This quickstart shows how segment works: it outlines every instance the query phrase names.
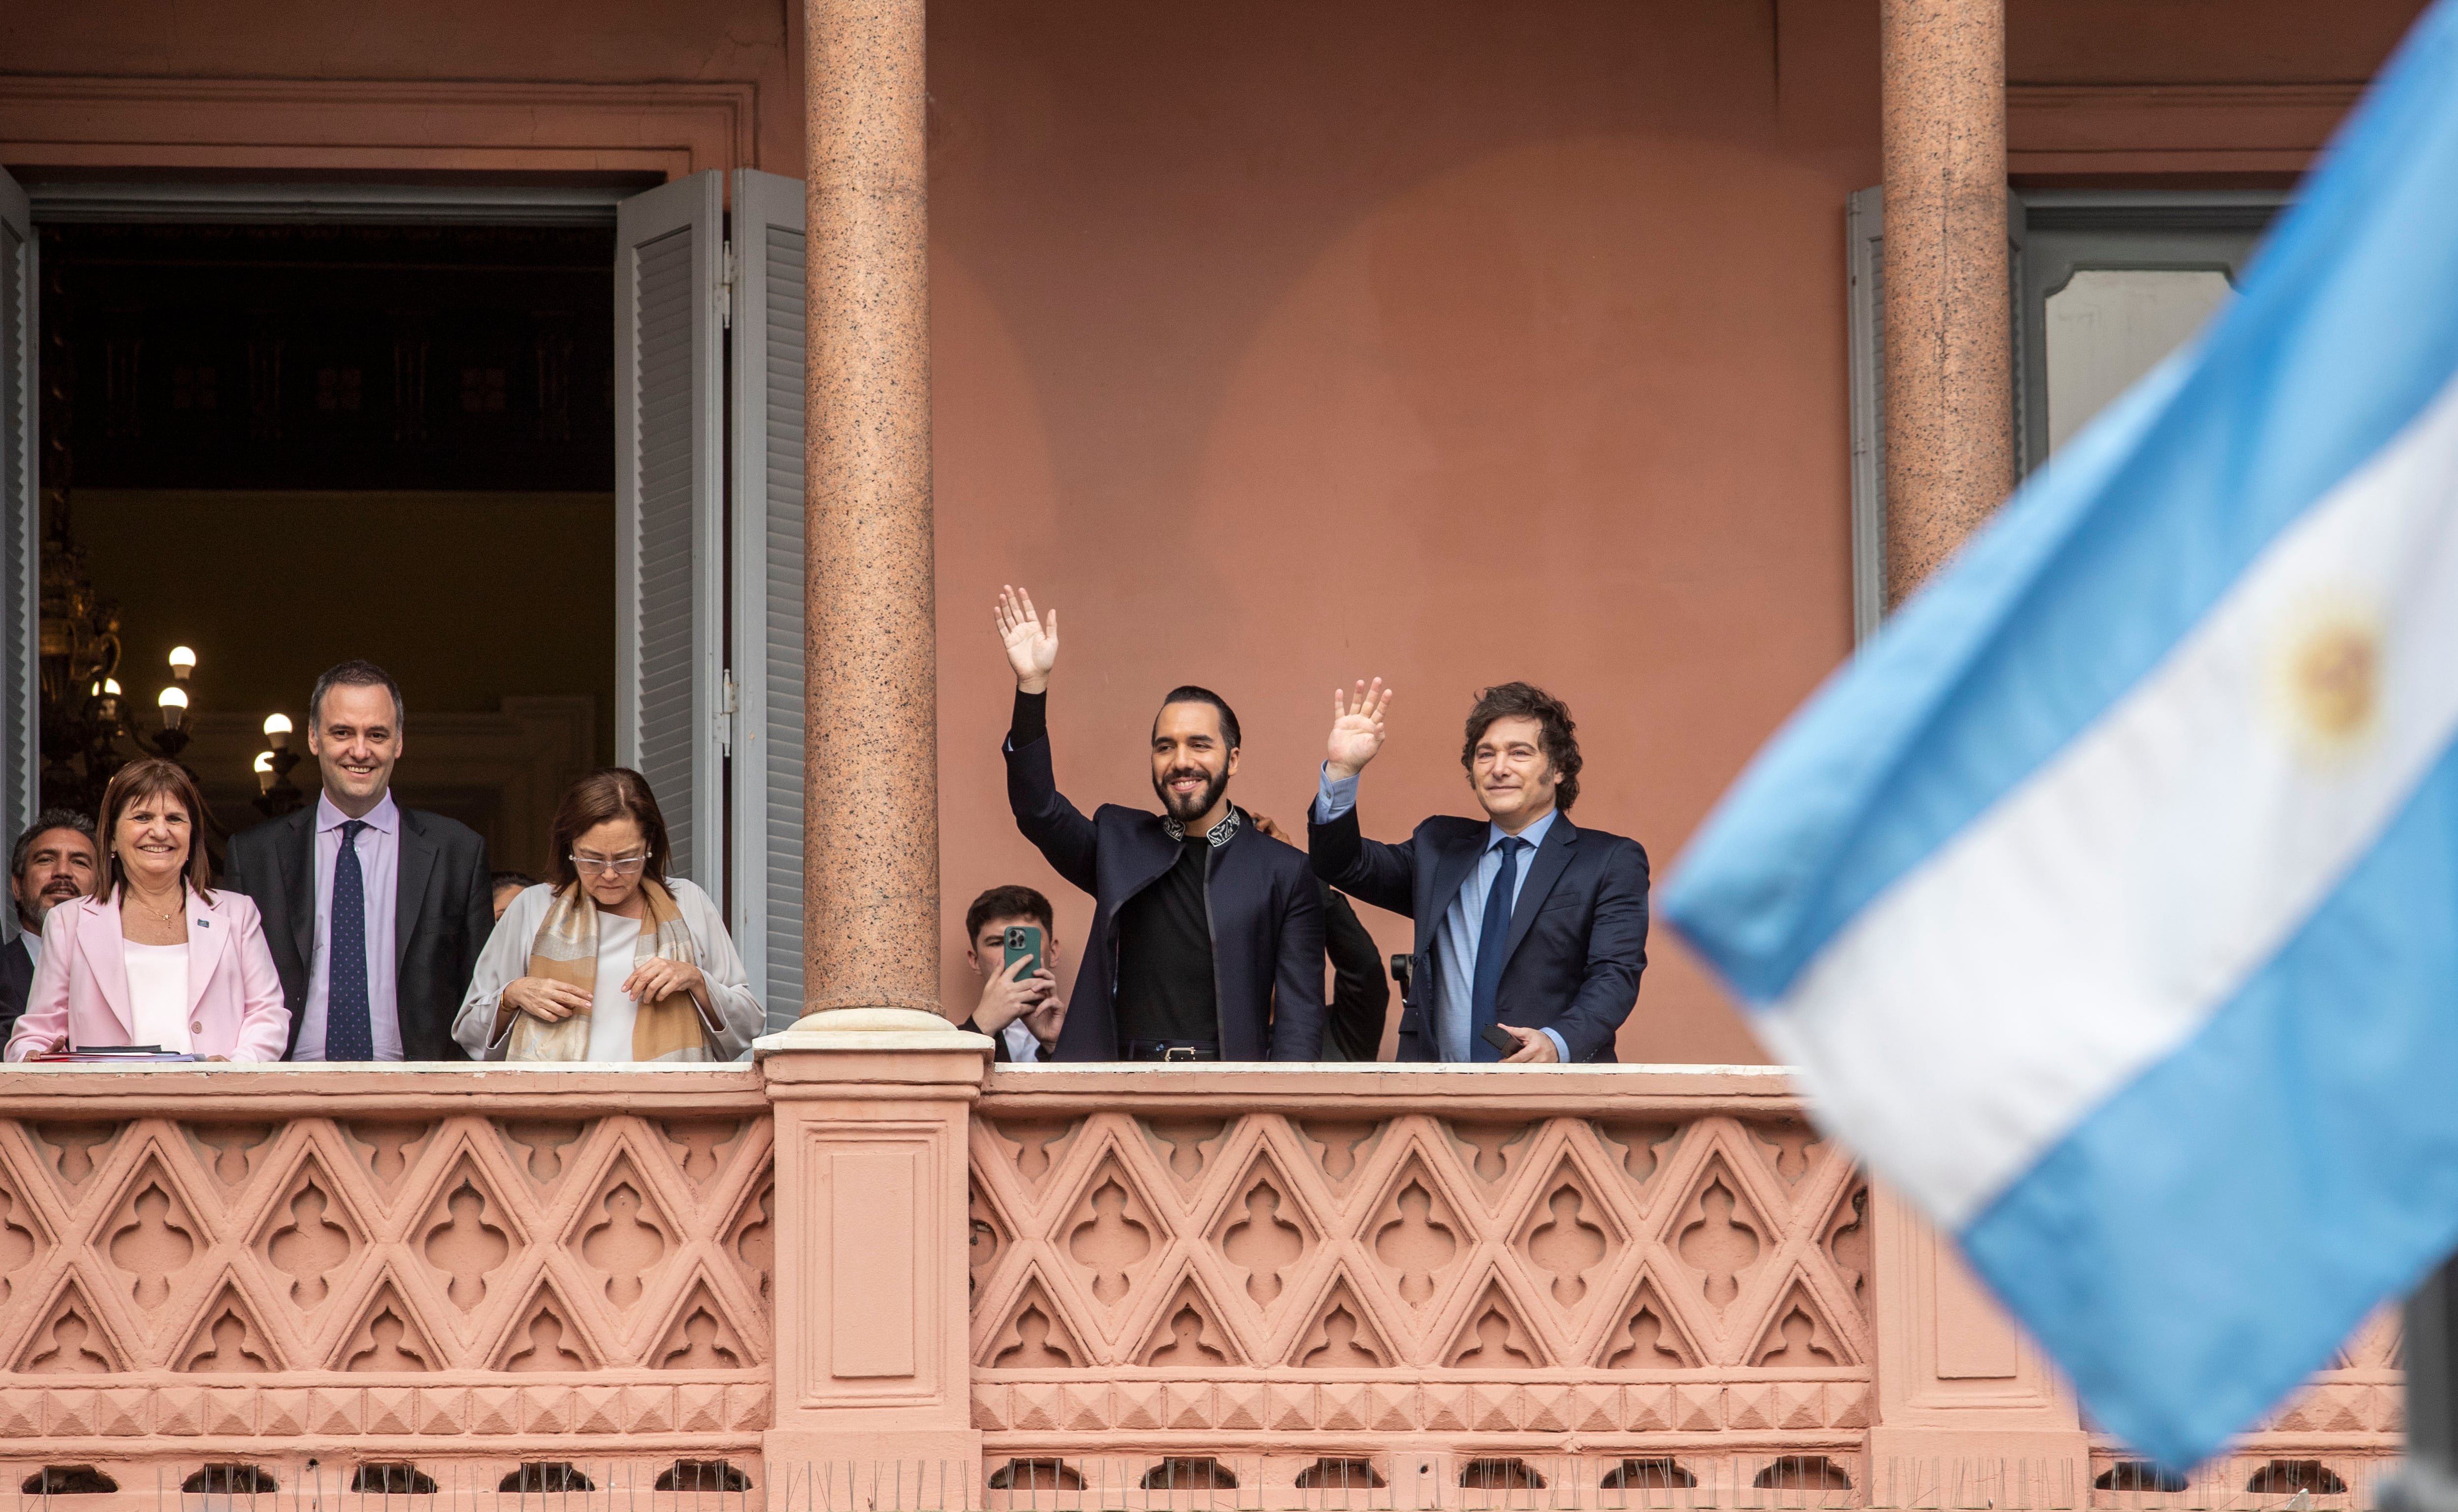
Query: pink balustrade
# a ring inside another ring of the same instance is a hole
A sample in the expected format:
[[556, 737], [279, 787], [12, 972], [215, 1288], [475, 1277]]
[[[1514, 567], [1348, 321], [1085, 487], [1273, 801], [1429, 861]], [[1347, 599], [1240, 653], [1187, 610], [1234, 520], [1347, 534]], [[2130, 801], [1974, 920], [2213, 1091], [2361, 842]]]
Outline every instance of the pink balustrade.
[[2230, 1507], [2364, 1505], [2400, 1429], [2396, 1327], [2380, 1317], [2232, 1456], [2179, 1484], [2090, 1436], [2052, 1373], [1928, 1231], [1810, 1127], [1781, 1076], [1754, 1069], [1615, 1068], [1548, 1073], [1196, 1067], [997, 1070], [966, 1035], [794, 1033], [756, 1067], [674, 1071], [30, 1068], [0, 1074], [0, 1492], [74, 1509], [473, 1505], [945, 1507]]

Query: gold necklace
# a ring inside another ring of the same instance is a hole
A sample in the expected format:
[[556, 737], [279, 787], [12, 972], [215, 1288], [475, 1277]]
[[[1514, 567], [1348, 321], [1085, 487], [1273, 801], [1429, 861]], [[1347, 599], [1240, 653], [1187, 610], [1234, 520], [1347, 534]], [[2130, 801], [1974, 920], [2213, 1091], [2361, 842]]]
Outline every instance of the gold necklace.
[[159, 910], [131, 890], [131, 896], [143, 904], [146, 911], [158, 914], [163, 922], [168, 923], [174, 921], [178, 911], [176, 907], [171, 910]]

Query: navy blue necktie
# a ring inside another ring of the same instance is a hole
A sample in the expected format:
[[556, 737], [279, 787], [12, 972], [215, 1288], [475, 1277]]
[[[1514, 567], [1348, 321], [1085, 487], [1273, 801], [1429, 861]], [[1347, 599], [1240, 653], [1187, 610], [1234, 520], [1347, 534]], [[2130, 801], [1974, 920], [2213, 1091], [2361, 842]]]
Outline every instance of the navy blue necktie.
[[1498, 990], [1507, 950], [1508, 932], [1515, 894], [1516, 855], [1528, 842], [1515, 837], [1506, 837], [1495, 844], [1501, 855], [1500, 868], [1488, 893], [1473, 968], [1470, 1037], [1471, 1061], [1493, 1064], [1502, 1060], [1502, 1052], [1485, 1040], [1483, 1030], [1498, 1023]]
[[360, 833], [371, 827], [365, 821], [353, 819], [344, 823], [332, 894], [325, 1056], [327, 1062], [364, 1062], [373, 1060], [364, 874], [354, 844]]

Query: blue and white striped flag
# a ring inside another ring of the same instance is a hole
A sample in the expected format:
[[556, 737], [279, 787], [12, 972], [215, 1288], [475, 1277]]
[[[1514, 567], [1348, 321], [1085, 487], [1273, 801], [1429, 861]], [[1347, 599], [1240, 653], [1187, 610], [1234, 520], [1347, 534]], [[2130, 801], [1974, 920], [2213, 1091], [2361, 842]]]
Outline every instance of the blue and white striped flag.
[[2418, 25], [2263, 250], [2229, 311], [2081, 435], [1760, 754], [1677, 868], [1664, 911], [1752, 1008], [1757, 1032], [1800, 1072], [1823, 1121], [1959, 1240], [1977, 1270], [2069, 1372], [2097, 1421], [2167, 1465], [2194, 1463], [2291, 1390], [2385, 1295], [2411, 1284], [2458, 1240], [2458, 0], [2440, 0]]

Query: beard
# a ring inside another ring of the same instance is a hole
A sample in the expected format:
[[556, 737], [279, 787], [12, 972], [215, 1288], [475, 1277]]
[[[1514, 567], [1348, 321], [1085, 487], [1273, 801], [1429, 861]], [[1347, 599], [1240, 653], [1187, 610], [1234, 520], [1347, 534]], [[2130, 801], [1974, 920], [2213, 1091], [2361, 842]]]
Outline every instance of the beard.
[[[1225, 790], [1229, 778], [1226, 773], [1213, 774], [1197, 767], [1179, 765], [1155, 775], [1154, 788], [1167, 813], [1182, 824], [1192, 823], [1210, 811]], [[1166, 783], [1182, 776], [1192, 776], [1204, 779], [1204, 785], [1191, 794], [1182, 797], [1172, 793]]]
[[85, 895], [73, 885], [62, 891], [54, 884], [34, 895], [29, 904], [21, 904], [17, 910], [20, 925], [39, 935], [50, 912], [58, 904]]

